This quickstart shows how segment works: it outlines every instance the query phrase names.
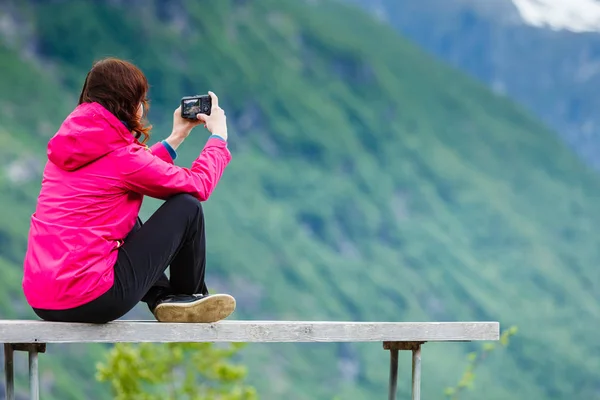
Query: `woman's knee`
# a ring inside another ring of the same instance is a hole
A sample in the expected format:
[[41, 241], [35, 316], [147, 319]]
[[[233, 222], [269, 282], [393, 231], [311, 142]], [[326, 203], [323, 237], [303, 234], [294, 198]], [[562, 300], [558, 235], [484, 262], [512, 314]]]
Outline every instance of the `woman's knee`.
[[181, 208], [188, 209], [192, 212], [198, 211], [202, 217], [203, 213], [202, 202], [190, 194], [185, 193], [181, 193], [174, 196], [167, 200], [169, 202], [175, 203], [179, 209]]

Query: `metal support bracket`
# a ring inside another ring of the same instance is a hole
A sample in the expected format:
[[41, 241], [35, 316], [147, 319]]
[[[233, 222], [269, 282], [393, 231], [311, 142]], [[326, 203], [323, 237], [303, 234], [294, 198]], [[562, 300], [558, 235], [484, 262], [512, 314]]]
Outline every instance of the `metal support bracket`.
[[412, 400], [420, 400], [421, 365], [421, 345], [425, 343], [421, 341], [393, 342], [383, 342], [383, 348], [390, 351], [390, 366], [389, 383], [388, 400], [396, 400], [398, 370], [398, 354], [400, 350], [408, 350], [412, 351]]
[[39, 400], [39, 375], [38, 354], [46, 351], [46, 343], [9, 343], [4, 345], [4, 358], [5, 380], [5, 396], [6, 400], [15, 400], [14, 375], [14, 351], [21, 351], [28, 352], [29, 360], [29, 376], [30, 398], [32, 400]]

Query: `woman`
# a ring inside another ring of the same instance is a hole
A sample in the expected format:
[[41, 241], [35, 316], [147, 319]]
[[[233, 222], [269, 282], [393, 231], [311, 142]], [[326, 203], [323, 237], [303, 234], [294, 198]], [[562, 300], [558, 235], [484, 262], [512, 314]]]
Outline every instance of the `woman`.
[[[181, 322], [215, 322], [229, 316], [235, 309], [235, 298], [225, 294], [209, 295], [205, 282], [205, 228], [201, 202], [209, 198], [231, 159], [227, 146], [226, 117], [213, 92], [211, 115], [197, 114], [197, 121], [182, 119], [180, 107], [174, 112], [172, 133], [168, 138], [150, 147], [144, 146], [149, 137], [150, 126], [144, 125], [147, 108], [148, 83], [142, 72], [132, 64], [118, 59], [109, 58], [97, 62], [88, 73], [76, 108], [65, 120], [48, 145], [48, 157], [37, 205], [31, 220], [27, 251], [24, 262], [23, 290], [29, 304], [40, 318], [51, 321], [105, 323], [122, 317], [140, 301], [145, 302], [158, 321]], [[175, 166], [176, 151], [195, 126], [204, 125], [212, 134], [190, 169]], [[166, 200], [143, 226], [138, 215], [144, 195]], [[170, 265], [170, 278], [164, 273]]]

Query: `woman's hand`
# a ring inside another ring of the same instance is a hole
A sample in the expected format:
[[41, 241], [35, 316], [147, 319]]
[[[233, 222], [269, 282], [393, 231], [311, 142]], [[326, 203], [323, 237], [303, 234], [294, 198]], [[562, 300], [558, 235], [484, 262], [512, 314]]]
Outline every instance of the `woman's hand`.
[[224, 111], [218, 106], [218, 98], [214, 93], [209, 91], [208, 93], [211, 97], [212, 108], [211, 111], [211, 115], [201, 114], [197, 114], [197, 120], [190, 120], [181, 117], [181, 105], [174, 111], [173, 118], [173, 130], [169, 138], [166, 139], [169, 144], [175, 149], [187, 138], [194, 127], [203, 124], [212, 134], [220, 136], [226, 141], [228, 137], [227, 132], [226, 117]]
[[205, 128], [207, 128], [211, 134], [216, 135], [221, 137], [225, 140], [227, 140], [228, 136], [226, 120], [226, 116], [224, 110], [219, 107], [218, 101], [218, 97], [214, 93], [209, 91], [208, 93], [211, 98], [212, 107], [210, 115], [202, 114], [197, 115], [198, 120], [204, 123]]

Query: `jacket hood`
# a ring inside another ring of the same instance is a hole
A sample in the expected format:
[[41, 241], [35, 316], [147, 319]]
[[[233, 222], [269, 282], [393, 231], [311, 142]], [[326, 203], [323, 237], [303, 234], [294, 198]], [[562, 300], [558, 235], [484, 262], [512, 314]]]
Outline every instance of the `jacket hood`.
[[55, 135], [50, 139], [47, 149], [48, 159], [63, 170], [72, 171], [80, 168], [98, 159], [114, 150], [135, 142], [136, 140], [121, 121], [99, 103], [84, 103], [77, 106], [65, 120]]

